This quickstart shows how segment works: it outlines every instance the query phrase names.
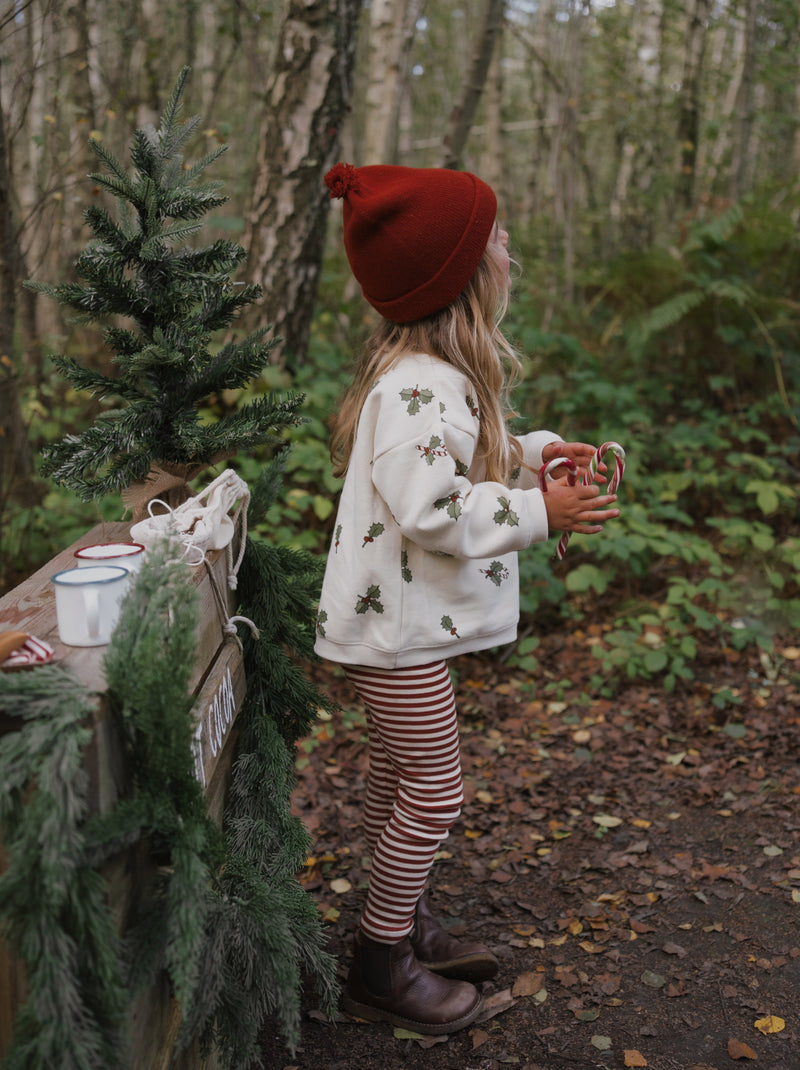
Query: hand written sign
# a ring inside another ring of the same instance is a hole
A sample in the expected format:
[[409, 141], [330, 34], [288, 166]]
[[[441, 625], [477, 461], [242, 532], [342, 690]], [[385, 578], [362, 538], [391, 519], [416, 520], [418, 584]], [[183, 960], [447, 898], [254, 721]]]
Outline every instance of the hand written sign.
[[197, 723], [192, 744], [195, 776], [205, 790], [210, 783], [217, 764], [222, 754], [245, 692], [245, 679], [241, 653], [235, 645], [229, 644], [224, 647], [209, 673], [194, 708]]

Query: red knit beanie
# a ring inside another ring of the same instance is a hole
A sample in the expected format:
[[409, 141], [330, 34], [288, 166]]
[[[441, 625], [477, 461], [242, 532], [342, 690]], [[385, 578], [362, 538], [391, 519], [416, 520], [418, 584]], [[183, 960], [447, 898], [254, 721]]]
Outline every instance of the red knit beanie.
[[496, 199], [492, 189], [473, 174], [445, 169], [421, 169], [391, 165], [355, 166], [339, 162], [324, 176], [332, 198], [343, 198], [344, 243], [350, 265], [367, 301], [387, 320], [404, 324], [430, 315], [449, 305], [467, 285], [484, 252], [496, 217]]

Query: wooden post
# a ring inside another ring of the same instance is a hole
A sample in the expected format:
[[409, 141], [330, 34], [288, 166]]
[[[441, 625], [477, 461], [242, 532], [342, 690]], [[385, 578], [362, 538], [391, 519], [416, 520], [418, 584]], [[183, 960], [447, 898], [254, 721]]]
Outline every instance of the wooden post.
[[[223, 632], [224, 624], [212, 584], [211, 574], [226, 603], [229, 616], [235, 612], [234, 597], [227, 585], [225, 553], [210, 553], [209, 564], [192, 568], [192, 582], [200, 593], [195, 661], [189, 684], [195, 701], [196, 728], [193, 743], [195, 774], [203, 787], [211, 817], [221, 822], [235, 743], [235, 723], [246, 689], [243, 659], [238, 644]], [[70, 669], [91, 691], [105, 692], [103, 662], [107, 647], [67, 647], [59, 641], [52, 578], [56, 572], [76, 566], [75, 550], [96, 543], [129, 540], [129, 524], [99, 524], [0, 600], [0, 630], [21, 630], [49, 643], [55, 649], [55, 658]], [[216, 1070], [220, 1064], [215, 1054], [203, 1061], [196, 1043], [173, 1061], [173, 1051], [181, 1019], [179, 1007], [171, 996], [165, 975], [138, 996], [128, 1014], [128, 1070]], [[124, 791], [124, 764], [101, 701], [96, 708], [93, 739], [83, 759], [90, 781], [90, 806], [97, 812], [109, 812]], [[145, 890], [150, 876], [136, 846], [104, 867], [110, 906], [124, 927], [134, 904]], [[11, 1041], [14, 1014], [26, 998], [24, 969], [0, 942], [0, 1060]], [[3, 723], [0, 732], [13, 730], [15, 724]], [[5, 859], [0, 846], [0, 872], [5, 868]]]

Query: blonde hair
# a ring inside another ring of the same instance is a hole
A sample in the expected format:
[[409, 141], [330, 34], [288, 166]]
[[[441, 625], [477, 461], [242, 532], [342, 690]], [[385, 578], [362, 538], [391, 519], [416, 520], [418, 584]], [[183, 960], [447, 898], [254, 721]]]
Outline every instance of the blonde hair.
[[384, 320], [373, 330], [357, 365], [353, 383], [346, 391], [333, 422], [330, 450], [336, 476], [343, 476], [348, 468], [361, 409], [374, 383], [406, 353], [426, 353], [444, 360], [467, 377], [481, 414], [476, 459], [484, 463], [484, 479], [508, 484], [514, 468], [523, 463], [521, 445], [508, 431], [507, 421], [514, 413], [509, 404], [510, 389], [521, 376], [521, 362], [500, 328], [508, 303], [508, 283], [505, 262], [501, 264], [491, 245], [488, 245], [469, 283], [452, 303], [430, 317], [407, 324], [399, 324]]

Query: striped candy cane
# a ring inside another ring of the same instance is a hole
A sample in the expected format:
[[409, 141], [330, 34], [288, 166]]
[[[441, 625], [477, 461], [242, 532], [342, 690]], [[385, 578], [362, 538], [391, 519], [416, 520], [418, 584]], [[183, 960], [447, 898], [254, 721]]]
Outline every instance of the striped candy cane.
[[[593, 483], [600, 463], [607, 453], [613, 454], [615, 463], [614, 469], [607, 488], [607, 493], [615, 493], [622, 480], [625, 467], [625, 453], [621, 445], [613, 441], [605, 443], [596, 449], [583, 479], [584, 486]], [[549, 462], [538, 471], [539, 485], [543, 492], [548, 488], [547, 477], [549, 473], [559, 467], [566, 467], [568, 484], [574, 486], [577, 482], [577, 467], [571, 459], [560, 457]], [[565, 555], [571, 532], [562, 532], [556, 551], [556, 555], [560, 561]]]

